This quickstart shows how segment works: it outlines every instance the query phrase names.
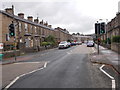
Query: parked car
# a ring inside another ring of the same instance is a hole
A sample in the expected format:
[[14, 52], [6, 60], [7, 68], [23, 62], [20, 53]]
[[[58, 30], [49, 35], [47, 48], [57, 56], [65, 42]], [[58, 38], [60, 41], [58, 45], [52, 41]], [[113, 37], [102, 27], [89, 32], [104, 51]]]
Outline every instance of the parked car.
[[76, 44], [76, 42], [71, 42], [71, 46], [75, 46]]
[[59, 49], [68, 48], [69, 46], [67, 41], [63, 41], [59, 43], [58, 47]]
[[77, 45], [81, 45], [83, 43], [81, 42], [76, 42]]
[[92, 41], [88, 41], [87, 43], [87, 47], [94, 47], [94, 42]]
[[66, 42], [68, 43], [68, 47], [72, 46], [71, 45], [71, 43], [70, 42]]

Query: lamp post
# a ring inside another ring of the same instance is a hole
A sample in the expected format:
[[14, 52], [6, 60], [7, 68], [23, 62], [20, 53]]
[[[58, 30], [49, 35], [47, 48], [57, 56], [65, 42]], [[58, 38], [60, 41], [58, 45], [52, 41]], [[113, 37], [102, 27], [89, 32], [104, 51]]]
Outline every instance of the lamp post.
[[107, 33], [108, 35], [107, 27], [108, 19], [106, 19], [106, 23], [105, 28], [106, 32], [106, 36], [107, 46], [108, 44], [108, 37]]
[[99, 24], [97, 20], [97, 51], [99, 55], [99, 39], [98, 41], [99, 35], [99, 29], [98, 24]]

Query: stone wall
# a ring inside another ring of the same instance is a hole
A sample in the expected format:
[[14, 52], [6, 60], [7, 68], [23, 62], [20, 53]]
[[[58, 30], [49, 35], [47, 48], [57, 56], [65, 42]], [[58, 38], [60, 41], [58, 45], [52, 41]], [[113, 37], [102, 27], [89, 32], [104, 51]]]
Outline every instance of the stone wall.
[[111, 50], [112, 50], [119, 53], [120, 55], [120, 43], [112, 43], [111, 46]]
[[[14, 57], [15, 55], [14, 50], [10, 50], [12, 51], [7, 51], [3, 53], [3, 58], [7, 58]], [[16, 56], [18, 56], [20, 55], [20, 51], [18, 50], [16, 50]]]

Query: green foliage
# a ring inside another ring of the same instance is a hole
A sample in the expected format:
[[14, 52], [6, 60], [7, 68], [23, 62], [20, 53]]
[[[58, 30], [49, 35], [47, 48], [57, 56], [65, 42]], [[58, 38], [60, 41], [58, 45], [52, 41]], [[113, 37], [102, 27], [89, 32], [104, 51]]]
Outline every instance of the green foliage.
[[51, 35], [50, 35], [44, 39], [46, 40], [44, 41], [51, 42], [55, 42], [55, 37]]
[[102, 43], [107, 44], [107, 40], [102, 40]]
[[119, 43], [120, 43], [120, 36], [113, 36], [112, 38], [112, 42]]
[[100, 41], [105, 44], [108, 44], [106, 43], [111, 44], [111, 40], [112, 39], [108, 38], [105, 40]]
[[45, 46], [51, 45], [49, 46], [55, 46], [56, 45], [55, 38], [54, 36], [50, 35], [49, 36], [45, 38], [45, 42], [41, 42], [43, 43], [40, 45]]
[[111, 44], [111, 40], [112, 39], [108, 38], [107, 39], [108, 44]]
[[48, 42], [42, 42], [41, 45], [43, 46], [47, 46], [48, 44]]
[[67, 42], [71, 42], [72, 41], [68, 39]]

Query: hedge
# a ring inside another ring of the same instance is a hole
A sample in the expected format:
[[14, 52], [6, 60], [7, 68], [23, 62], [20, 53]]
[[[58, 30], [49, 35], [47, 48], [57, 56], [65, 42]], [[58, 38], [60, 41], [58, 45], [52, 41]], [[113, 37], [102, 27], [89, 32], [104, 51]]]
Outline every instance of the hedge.
[[120, 36], [113, 36], [112, 38], [112, 42], [119, 43], [120, 43]]

